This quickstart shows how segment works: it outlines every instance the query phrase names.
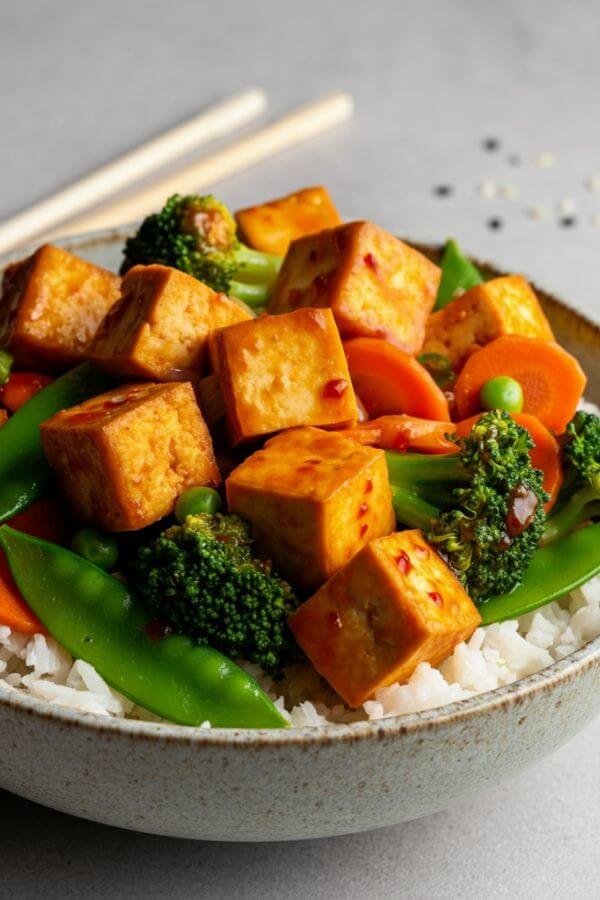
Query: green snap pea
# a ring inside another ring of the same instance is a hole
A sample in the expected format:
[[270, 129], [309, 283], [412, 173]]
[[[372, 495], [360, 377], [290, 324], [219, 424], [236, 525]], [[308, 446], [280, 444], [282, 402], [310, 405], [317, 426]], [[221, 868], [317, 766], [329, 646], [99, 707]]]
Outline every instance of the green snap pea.
[[62, 409], [68, 408], [105, 391], [114, 385], [114, 381], [94, 365], [86, 363], [58, 378], [39, 392], [16, 412], [0, 430], [0, 523], [7, 520], [39, 498], [44, 492], [51, 474], [43, 452], [39, 426], [44, 421]]
[[479, 399], [482, 408], [486, 410], [500, 409], [509, 412], [517, 413], [522, 411], [524, 400], [523, 392], [520, 382], [508, 376], [501, 375], [488, 380], [480, 390]]
[[600, 556], [597, 551], [600, 544], [600, 522], [582, 528], [536, 551], [522, 583], [510, 593], [491, 598], [480, 604], [479, 609], [485, 625], [519, 617], [567, 594], [600, 572]]
[[205, 487], [193, 487], [183, 492], [178, 499], [175, 508], [175, 517], [180, 524], [185, 523], [186, 518], [191, 515], [208, 514], [213, 515], [219, 512], [222, 506], [222, 502], [221, 497], [217, 491], [211, 488]]
[[87, 527], [78, 530], [73, 536], [71, 543], [71, 548], [74, 552], [100, 568], [106, 570], [114, 569], [118, 560], [118, 546], [115, 538], [93, 528]]
[[428, 352], [418, 355], [417, 359], [420, 364], [424, 366], [439, 386], [443, 389], [451, 386], [457, 378], [453, 369], [449, 358], [442, 354], [432, 352]]
[[482, 275], [469, 259], [465, 257], [456, 241], [448, 240], [444, 250], [441, 262], [441, 278], [436, 299], [435, 309], [438, 310], [443, 308], [461, 293], [484, 281]]
[[213, 648], [199, 645], [189, 638], [171, 634], [157, 637], [150, 625], [144, 608], [124, 584], [69, 550], [17, 531], [5, 525], [0, 528], [0, 545], [6, 554], [12, 574], [25, 600], [55, 639], [74, 657], [89, 662], [109, 684], [139, 705], [166, 719], [184, 725], [197, 726], [208, 719], [213, 727], [258, 728], [282, 728], [288, 724], [274, 704], [248, 674]]
[[7, 380], [10, 374], [13, 362], [13, 358], [11, 354], [4, 350], [0, 350], [0, 385], [3, 385]]

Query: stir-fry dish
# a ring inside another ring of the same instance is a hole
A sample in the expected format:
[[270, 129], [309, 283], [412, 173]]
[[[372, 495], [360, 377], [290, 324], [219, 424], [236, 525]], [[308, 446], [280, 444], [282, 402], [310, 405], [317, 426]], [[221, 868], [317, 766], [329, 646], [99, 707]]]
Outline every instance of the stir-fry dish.
[[313, 187], [233, 214], [213, 196], [173, 196], [126, 241], [119, 275], [105, 270], [57, 246], [47, 245], [5, 269], [0, 307], [0, 686], [84, 711], [165, 720], [190, 726], [272, 728], [372, 719], [436, 706], [508, 683], [550, 664], [600, 633], [600, 552], [600, 418], [582, 399], [587, 379], [576, 358], [558, 344], [535, 291], [519, 274], [486, 279], [450, 240], [439, 264], [370, 221], [343, 222], [325, 188]]

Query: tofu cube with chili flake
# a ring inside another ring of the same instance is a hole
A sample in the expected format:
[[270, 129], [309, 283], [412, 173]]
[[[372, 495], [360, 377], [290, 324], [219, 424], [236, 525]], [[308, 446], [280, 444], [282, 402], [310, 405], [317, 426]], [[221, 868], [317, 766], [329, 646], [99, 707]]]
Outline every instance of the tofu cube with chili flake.
[[338, 434], [309, 427], [291, 430], [273, 438], [236, 468], [227, 479], [226, 486], [229, 509], [250, 522], [259, 555], [272, 559], [276, 569], [298, 587], [312, 589], [321, 584], [373, 538], [392, 532], [395, 524], [385, 456], [382, 450], [362, 446]]
[[56, 246], [44, 245], [28, 258], [8, 266], [4, 274], [0, 304], [0, 347], [6, 347], [13, 355], [18, 365], [46, 371], [61, 371], [84, 360], [89, 343], [106, 314], [119, 297], [121, 280], [117, 275], [94, 265]]
[[172, 268], [160, 265], [133, 267], [123, 279], [121, 299], [114, 305], [100, 326], [90, 350], [90, 356], [105, 368], [120, 375], [148, 378], [161, 381], [184, 380], [192, 373], [202, 373], [208, 365], [208, 338], [219, 328], [253, 318], [248, 310], [236, 301], [216, 292], [191, 276]]
[[475, 286], [428, 318], [423, 351], [443, 354], [449, 358], [454, 368], [460, 369], [470, 354], [500, 336], [513, 334], [553, 341], [554, 337], [549, 323], [534, 292], [528, 282], [521, 275], [499, 277]]
[[213, 365], [219, 376], [231, 440], [236, 444], [292, 427], [306, 425], [338, 427], [357, 420], [358, 411], [341, 340], [331, 310], [306, 309], [276, 317], [266, 316], [226, 328], [217, 333], [211, 346]]
[[469, 638], [481, 622], [480, 614], [460, 583], [438, 554], [425, 540], [420, 530], [410, 530], [373, 540], [342, 569], [330, 578], [291, 618], [290, 627], [296, 639], [316, 669], [350, 707], [358, 707], [372, 696], [376, 690], [391, 684], [408, 680], [420, 663], [427, 662], [434, 667], [450, 654], [458, 643]]
[[210, 434], [197, 406], [192, 386], [187, 382], [166, 384], [130, 384], [91, 399], [79, 405], [60, 412], [41, 425], [41, 433], [44, 450], [50, 464], [56, 472], [61, 489], [69, 501], [77, 518], [110, 532], [138, 530], [173, 512], [178, 495], [191, 486], [218, 486], [221, 479], [214, 455]]
[[235, 215], [241, 237], [249, 246], [258, 250], [281, 256], [285, 255], [291, 242], [300, 237], [334, 227], [341, 224], [341, 218], [327, 190], [321, 186], [304, 189], [273, 201], [240, 210]]
[[269, 308], [270, 313], [278, 314], [302, 307], [329, 307], [333, 312], [342, 337], [366, 336], [384, 338], [410, 353], [417, 353], [422, 346], [427, 318], [433, 308], [440, 278], [440, 269], [424, 256], [383, 229], [370, 222], [354, 222], [313, 235], [301, 238], [291, 244], [277, 279]]

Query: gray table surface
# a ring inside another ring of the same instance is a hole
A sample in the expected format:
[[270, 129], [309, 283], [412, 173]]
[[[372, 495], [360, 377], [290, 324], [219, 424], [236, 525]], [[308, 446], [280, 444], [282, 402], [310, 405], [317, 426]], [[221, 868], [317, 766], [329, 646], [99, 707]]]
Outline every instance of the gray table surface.
[[[526, 273], [596, 319], [600, 318], [598, 269], [600, 194], [586, 190], [586, 179], [600, 171], [600, 57], [597, 46], [600, 10], [593, 0], [574, 3], [467, 0], [448, 2], [385, 0], [219, 1], [93, 0], [1, 0], [0, 15], [0, 217], [5, 216], [243, 85], [258, 84], [269, 90], [273, 115], [320, 93], [341, 88], [353, 92], [358, 108], [354, 122], [215, 187], [231, 206], [244, 205], [312, 183], [326, 182], [345, 216], [369, 218], [414, 239], [441, 240], [452, 234], [471, 252]], [[600, 809], [600, 719], [559, 751], [513, 781], [427, 819], [369, 834], [310, 842], [251, 846], [196, 844], [127, 833], [74, 820], [0, 792], [0, 897], [140, 896], [283, 897], [589, 897], [598, 896]], [[485, 179], [519, 196], [484, 199], [476, 190]], [[541, 152], [554, 154], [556, 164], [544, 169], [534, 163]], [[536, 222], [526, 211], [542, 206], [548, 217]], [[437, 185], [450, 185], [452, 193], [443, 199], [433, 193]], [[501, 142], [495, 152], [482, 149], [486, 137]], [[559, 222], [572, 204], [572, 224]], [[489, 228], [489, 219], [500, 219], [501, 228]]]

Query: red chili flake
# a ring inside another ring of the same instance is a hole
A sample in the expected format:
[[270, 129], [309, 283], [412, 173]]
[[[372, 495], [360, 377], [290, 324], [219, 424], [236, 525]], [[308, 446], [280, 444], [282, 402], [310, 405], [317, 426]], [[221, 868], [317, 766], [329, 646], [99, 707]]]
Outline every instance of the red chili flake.
[[348, 382], [343, 378], [328, 380], [323, 389], [323, 397], [327, 399], [338, 399], [344, 394], [348, 387]]
[[335, 611], [333, 611], [328, 614], [327, 618], [328, 624], [332, 629], [337, 630], [342, 630], [342, 621], [340, 615]]
[[316, 249], [312, 249], [309, 254], [308, 258], [311, 263], [316, 263], [318, 259], [319, 255], [317, 250]]
[[329, 284], [329, 273], [321, 273], [313, 279], [312, 286], [318, 293], [324, 292], [328, 290]]
[[367, 494], [373, 491], [373, 483], [372, 479], [367, 479], [364, 493]]
[[301, 305], [303, 300], [303, 292], [298, 289], [292, 289], [288, 295], [287, 302], [290, 307], [295, 308]]
[[409, 446], [409, 440], [407, 436], [404, 432], [400, 431], [394, 438], [393, 442], [393, 449], [403, 452], [407, 450]]
[[144, 627], [144, 631], [148, 638], [154, 642], [157, 642], [171, 634], [172, 630], [171, 626], [167, 623], [157, 618], [149, 621]]
[[322, 463], [322, 459], [318, 458], [311, 458], [306, 460], [306, 464], [313, 465], [319, 465]]
[[372, 253], [367, 253], [364, 257], [364, 261], [365, 265], [371, 269], [377, 274], [379, 273], [379, 266], [378, 262]]
[[359, 533], [359, 537], [362, 539], [365, 535], [367, 532], [369, 527], [368, 524], [363, 524], [360, 528]]
[[411, 567], [411, 563], [408, 555], [405, 551], [401, 551], [396, 559], [396, 563], [399, 570], [402, 574], [406, 574], [410, 571]]
[[443, 599], [440, 593], [435, 591], [431, 592], [428, 592], [428, 595], [434, 603], [440, 607], [444, 606], [443, 605]]
[[364, 503], [361, 503], [359, 507], [358, 518], [361, 518], [368, 512], [369, 508], [368, 504]]

